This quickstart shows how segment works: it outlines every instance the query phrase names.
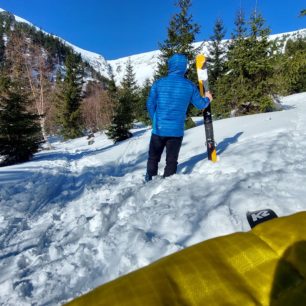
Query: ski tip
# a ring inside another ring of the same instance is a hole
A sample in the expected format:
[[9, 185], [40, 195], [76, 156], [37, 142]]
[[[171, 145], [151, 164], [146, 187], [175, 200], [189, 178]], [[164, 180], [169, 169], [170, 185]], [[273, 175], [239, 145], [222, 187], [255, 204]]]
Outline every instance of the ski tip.
[[196, 57], [196, 65], [197, 69], [202, 69], [203, 66], [206, 60], [205, 56], [203, 55], [205, 54], [198, 54]]
[[247, 219], [251, 228], [253, 228], [257, 225], [264, 222], [278, 217], [276, 213], [273, 210], [269, 209], [263, 209], [261, 210], [249, 212], [249, 210], [246, 215], [247, 217]]
[[211, 161], [215, 163], [216, 161], [217, 163], [218, 159], [217, 153], [215, 148], [211, 154]]

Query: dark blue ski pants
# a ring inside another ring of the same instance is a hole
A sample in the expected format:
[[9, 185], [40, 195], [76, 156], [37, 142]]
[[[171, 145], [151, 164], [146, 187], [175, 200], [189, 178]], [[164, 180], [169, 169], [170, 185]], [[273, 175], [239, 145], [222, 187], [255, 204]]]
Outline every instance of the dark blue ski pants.
[[165, 166], [163, 177], [167, 177], [175, 174], [177, 170], [178, 158], [183, 138], [184, 137], [169, 137], [159, 136], [155, 134], [152, 134], [150, 142], [149, 151], [149, 155], [147, 165], [147, 175], [151, 180], [152, 176], [157, 176], [158, 170], [158, 164], [161, 160], [161, 156], [165, 147], [166, 147], [166, 168]]

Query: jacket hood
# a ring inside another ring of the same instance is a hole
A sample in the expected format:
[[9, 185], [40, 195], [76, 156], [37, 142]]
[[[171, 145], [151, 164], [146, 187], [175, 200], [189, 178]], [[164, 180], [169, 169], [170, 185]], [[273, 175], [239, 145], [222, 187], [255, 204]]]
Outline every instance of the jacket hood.
[[187, 69], [187, 58], [185, 55], [181, 54], [176, 54], [172, 56], [171, 56], [168, 61], [168, 73], [171, 74], [176, 74], [183, 75], [186, 73]]

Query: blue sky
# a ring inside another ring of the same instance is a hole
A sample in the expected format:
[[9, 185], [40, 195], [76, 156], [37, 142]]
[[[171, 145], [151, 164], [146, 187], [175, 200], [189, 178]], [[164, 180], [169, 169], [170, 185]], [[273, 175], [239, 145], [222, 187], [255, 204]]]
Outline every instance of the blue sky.
[[[168, 24], [171, 17], [177, 10], [174, 4], [176, 0], [51, 0], [0, 0], [0, 8], [7, 10], [29, 21], [48, 32], [55, 34], [82, 48], [99, 53], [108, 59], [112, 59], [158, 49], [158, 42], [162, 42], [166, 37]], [[195, 22], [201, 25], [201, 31], [196, 41], [207, 40], [212, 33], [212, 28], [217, 17], [222, 17], [229, 37], [232, 30], [235, 14], [241, 5], [248, 17], [255, 7], [256, 0], [194, 0], [191, 11]], [[257, 0], [259, 10], [265, 18], [273, 33], [291, 31], [306, 27], [306, 17], [302, 18], [298, 17], [300, 11], [306, 8], [305, 0]]]

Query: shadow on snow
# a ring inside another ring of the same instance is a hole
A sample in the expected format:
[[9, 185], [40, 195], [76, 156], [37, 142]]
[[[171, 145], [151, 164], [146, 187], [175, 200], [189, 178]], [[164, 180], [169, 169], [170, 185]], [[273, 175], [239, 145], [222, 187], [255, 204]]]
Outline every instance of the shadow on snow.
[[[201, 153], [197, 155], [192, 157], [188, 160], [178, 165], [178, 173], [189, 174], [190, 174], [198, 163], [208, 158], [208, 155], [206, 151], [205, 153]], [[240, 132], [233, 136], [234, 137], [229, 137], [222, 140], [217, 146], [217, 155], [221, 155], [227, 150], [229, 146], [237, 142], [239, 138], [243, 133], [244, 132]]]

